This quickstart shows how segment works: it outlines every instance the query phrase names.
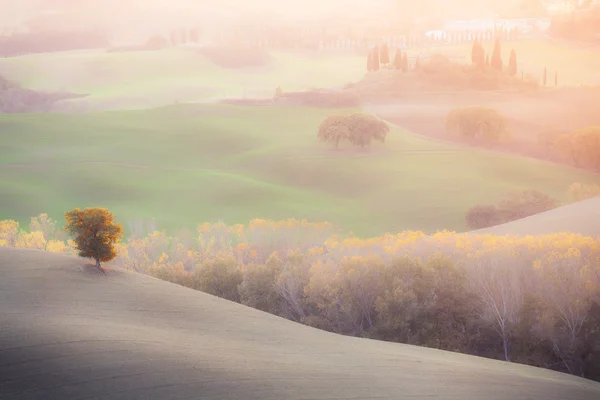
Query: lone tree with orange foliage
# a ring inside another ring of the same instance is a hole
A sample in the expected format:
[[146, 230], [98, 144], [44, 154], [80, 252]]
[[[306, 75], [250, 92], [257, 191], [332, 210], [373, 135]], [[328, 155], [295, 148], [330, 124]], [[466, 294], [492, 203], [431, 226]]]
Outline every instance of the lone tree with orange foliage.
[[80, 257], [91, 258], [96, 261], [96, 267], [104, 273], [100, 263], [109, 261], [115, 258], [117, 255], [114, 244], [118, 243], [123, 236], [123, 229], [121, 224], [114, 224], [114, 216], [108, 209], [102, 208], [87, 208], [83, 210], [77, 208], [65, 213], [65, 220], [67, 224], [64, 229], [73, 237]]

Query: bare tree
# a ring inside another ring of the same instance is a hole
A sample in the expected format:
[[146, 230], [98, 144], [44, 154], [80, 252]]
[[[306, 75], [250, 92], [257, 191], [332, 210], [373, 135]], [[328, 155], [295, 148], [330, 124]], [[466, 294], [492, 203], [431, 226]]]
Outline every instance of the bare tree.
[[570, 374], [583, 375], [581, 357], [577, 355], [581, 338], [582, 329], [588, 317], [589, 309], [593, 301], [598, 301], [598, 296], [596, 276], [597, 270], [592, 269], [587, 263], [589, 260], [584, 259], [578, 249], [570, 249], [564, 252], [555, 251], [545, 255], [543, 259], [536, 262], [537, 277], [540, 283], [540, 296], [552, 312], [550, 319], [554, 321], [551, 325], [555, 328], [545, 332], [553, 344], [555, 354], [560, 357]]
[[287, 318], [297, 321], [302, 321], [306, 316], [303, 305], [304, 287], [308, 278], [308, 268], [301, 263], [287, 261], [283, 266], [283, 270], [277, 281], [277, 289], [283, 300], [282, 311]]
[[522, 272], [515, 260], [507, 256], [506, 252], [495, 250], [488, 250], [471, 263], [469, 270], [469, 276], [473, 291], [481, 298], [478, 314], [482, 319], [491, 323], [502, 340], [505, 360], [509, 362], [509, 346], [512, 329], [518, 318], [519, 312], [523, 303]]

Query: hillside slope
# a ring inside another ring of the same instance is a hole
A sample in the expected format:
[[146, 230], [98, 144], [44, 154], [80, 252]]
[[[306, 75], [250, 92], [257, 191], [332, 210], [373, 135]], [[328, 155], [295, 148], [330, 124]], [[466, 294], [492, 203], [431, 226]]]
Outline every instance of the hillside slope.
[[321, 122], [330, 114], [356, 112], [356, 109], [321, 109], [294, 107], [245, 107], [183, 104], [152, 110], [93, 113], [79, 115], [35, 114], [0, 116], [0, 147], [6, 150], [0, 153], [0, 219], [15, 219], [25, 227], [32, 217], [43, 211], [56, 220], [63, 220], [65, 211], [77, 207], [101, 206], [109, 208], [127, 226], [129, 220], [156, 218], [157, 227], [174, 234], [183, 228], [194, 231], [199, 223], [222, 220], [228, 224], [245, 223], [255, 218], [279, 219], [294, 218], [329, 222], [342, 229], [364, 237], [408, 230], [421, 230], [430, 234], [442, 229], [465, 231], [465, 211], [477, 204], [494, 204], [514, 190], [536, 189], [562, 201], [567, 201], [567, 188], [574, 182], [600, 185], [600, 175], [530, 159], [457, 146], [422, 137], [393, 126], [384, 144], [375, 143], [368, 152], [345, 147], [333, 152], [330, 144], [319, 143], [316, 133]]
[[600, 237], [600, 197], [590, 199], [560, 207], [552, 210], [515, 221], [492, 227], [469, 232], [475, 234], [516, 235], [521, 236], [551, 234], [561, 232], [568, 232], [580, 234], [585, 236]]
[[98, 274], [81, 259], [22, 249], [0, 248], [0, 396], [3, 400], [58, 399], [162, 399], [433, 399], [553, 399], [588, 400], [600, 398], [600, 384], [563, 374], [530, 367], [417, 347], [341, 336], [317, 330], [199, 292], [126, 271], [115, 270], [106, 276]]

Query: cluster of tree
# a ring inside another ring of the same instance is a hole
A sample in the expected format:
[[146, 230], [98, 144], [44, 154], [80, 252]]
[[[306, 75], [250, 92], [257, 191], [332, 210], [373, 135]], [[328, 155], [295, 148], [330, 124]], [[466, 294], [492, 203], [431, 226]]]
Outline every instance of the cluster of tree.
[[0, 76], [0, 113], [20, 113], [43, 112], [48, 112], [53, 111], [55, 104], [61, 100], [85, 97], [84, 95], [80, 95], [69, 93], [41, 92], [22, 88], [14, 82]]
[[456, 131], [462, 136], [470, 140], [480, 140], [489, 146], [504, 140], [508, 139], [507, 118], [495, 110], [490, 108], [478, 106], [471, 106], [469, 107], [461, 107], [451, 110], [446, 117], [446, 129], [449, 131]]
[[559, 206], [558, 201], [548, 195], [536, 190], [525, 190], [510, 193], [503, 199], [499, 201], [497, 205], [489, 204], [476, 205], [468, 210], [465, 217], [467, 226], [472, 229], [481, 229], [513, 221], [550, 210]]
[[600, 126], [593, 126], [576, 130], [569, 134], [559, 136], [556, 142], [556, 146], [558, 146], [564, 156], [568, 159], [577, 167], [590, 169], [596, 171], [600, 171]]
[[370, 50], [367, 56], [367, 71], [370, 72], [378, 71], [380, 69], [380, 65], [384, 65], [405, 73], [408, 72], [409, 67], [408, 62], [407, 53], [402, 53], [398, 47], [394, 56], [393, 62], [391, 62], [389, 51], [387, 44], [383, 44], [380, 50], [377, 45], [372, 49]]
[[15, 56], [27, 54], [49, 52], [106, 48], [109, 46], [109, 41], [105, 32], [100, 30], [91, 30], [87, 31], [66, 31], [44, 32], [37, 32], [18, 34], [6, 37], [0, 39], [0, 56]]
[[583, 168], [595, 171], [600, 171], [600, 126], [592, 126], [579, 129], [569, 133], [556, 129], [552, 129], [541, 131], [537, 137], [537, 143], [544, 152], [547, 158], [568, 163], [579, 168]]
[[340, 142], [349, 141], [352, 145], [364, 148], [369, 145], [374, 140], [379, 141], [383, 143], [389, 131], [389, 127], [385, 122], [370, 114], [356, 113], [346, 115], [333, 115], [328, 117], [320, 124], [317, 136], [321, 141], [333, 143], [338, 150]]
[[[473, 42], [471, 56], [472, 63], [481, 70], [491, 69], [499, 72], [503, 72], [503, 64], [501, 52], [501, 44], [499, 39], [496, 39], [494, 45], [491, 60], [485, 52], [485, 50], [481, 42], [477, 39]], [[518, 71], [516, 51], [512, 49], [510, 54], [509, 61], [506, 71], [510, 76], [516, 76]]]
[[[459, 234], [444, 232], [429, 236], [419, 232], [406, 232], [367, 239], [337, 234], [329, 224], [293, 220], [279, 221], [255, 220], [246, 225], [203, 224], [195, 233], [183, 232], [177, 237], [167, 237], [164, 233], [155, 232], [114, 245], [117, 256], [113, 264], [234, 301], [302, 323], [337, 333], [418, 345], [544, 367], [600, 380], [600, 267], [600, 239], [571, 234], [519, 237]], [[18, 223], [7, 221], [0, 222], [0, 240], [13, 246], [16, 234], [18, 247], [42, 248], [49, 226], [47, 220], [32, 233], [18, 232]], [[54, 245], [48, 250], [74, 254], [81, 245], [100, 242], [81, 240], [63, 246]], [[108, 218], [83, 218], [84, 223], [95, 221], [104, 225]], [[34, 235], [39, 242], [23, 240]], [[97, 229], [95, 238], [104, 237]], [[84, 230], [77, 227], [75, 237]]]

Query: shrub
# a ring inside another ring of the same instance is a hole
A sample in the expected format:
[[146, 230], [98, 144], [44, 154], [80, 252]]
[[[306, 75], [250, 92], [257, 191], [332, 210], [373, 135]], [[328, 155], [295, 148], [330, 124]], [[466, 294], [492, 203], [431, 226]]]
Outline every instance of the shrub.
[[240, 266], [232, 255], [224, 253], [219, 255], [215, 258], [203, 262], [197, 266], [195, 276], [196, 288], [206, 293], [210, 294], [236, 302], [240, 302], [240, 297], [238, 287], [243, 282], [243, 275]]
[[574, 201], [580, 201], [600, 196], [600, 185], [596, 184], [590, 184], [574, 183], [569, 186], [568, 191], [570, 198]]
[[496, 205], [489, 205], [487, 204], [474, 206], [468, 210], [465, 217], [468, 226], [472, 229], [480, 229], [517, 220], [553, 209], [559, 206], [557, 201], [548, 195], [535, 190], [525, 190], [523, 191], [510, 193]]
[[498, 224], [498, 211], [495, 205], [478, 205], [469, 209], [466, 214], [466, 222], [468, 227], [475, 230], [480, 229], [487, 228]]
[[446, 118], [446, 129], [457, 131], [460, 135], [472, 140], [479, 139], [483, 141], [489, 146], [508, 138], [507, 123], [507, 118], [495, 110], [490, 108], [477, 106], [456, 108], [450, 111]]
[[148, 50], [161, 50], [169, 47], [170, 43], [168, 39], [162, 36], [158, 35], [155, 35], [150, 38], [149, 38], [144, 47]]

